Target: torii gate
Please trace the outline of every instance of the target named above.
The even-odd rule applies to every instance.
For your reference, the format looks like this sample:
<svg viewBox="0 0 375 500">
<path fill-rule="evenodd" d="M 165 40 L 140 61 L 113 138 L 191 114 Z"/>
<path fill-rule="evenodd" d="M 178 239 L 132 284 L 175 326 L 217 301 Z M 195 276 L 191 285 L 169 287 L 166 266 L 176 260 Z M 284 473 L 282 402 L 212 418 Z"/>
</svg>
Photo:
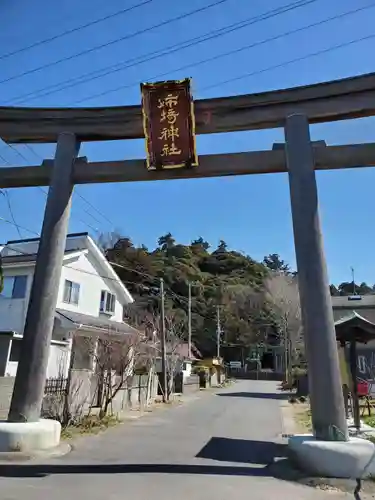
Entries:
<svg viewBox="0 0 375 500">
<path fill-rule="evenodd" d="M 347 432 L 329 287 L 320 227 L 315 169 L 333 169 L 375 165 L 375 144 L 362 144 L 343 146 L 315 146 L 310 141 L 309 124 L 362 117 L 375 115 L 375 73 L 352 78 L 297 88 L 258 94 L 201 100 L 195 101 L 196 131 L 201 134 L 285 127 L 286 147 L 265 151 L 199 156 L 199 167 L 192 169 L 147 171 L 142 160 L 103 162 L 87 162 L 86 158 L 77 158 L 80 142 L 143 138 L 141 106 L 102 108 L 49 109 L 0 107 L 0 137 L 7 143 L 57 143 L 55 161 L 46 160 L 39 166 L 0 168 L 0 188 L 39 186 L 50 185 L 24 334 L 23 345 L 8 420 L 12 422 L 33 422 L 39 419 L 43 395 L 46 369 L 72 196 L 74 184 L 160 180 L 284 172 L 288 172 L 303 324 L 308 361 L 313 425 L 316 437 L 323 440 L 347 440 Z"/>
</svg>

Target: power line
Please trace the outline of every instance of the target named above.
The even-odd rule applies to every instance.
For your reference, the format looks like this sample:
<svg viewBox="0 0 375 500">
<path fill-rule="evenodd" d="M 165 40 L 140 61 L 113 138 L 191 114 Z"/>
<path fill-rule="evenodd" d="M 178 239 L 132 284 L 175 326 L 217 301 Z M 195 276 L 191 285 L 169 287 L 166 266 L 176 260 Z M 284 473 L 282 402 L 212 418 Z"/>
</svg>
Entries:
<svg viewBox="0 0 375 500">
<path fill-rule="evenodd" d="M 279 8 L 271 10 L 259 15 L 251 17 L 239 22 L 233 23 L 220 29 L 212 30 L 202 35 L 187 40 L 178 44 L 174 44 L 159 50 L 153 51 L 143 55 L 128 59 L 119 63 L 86 73 L 76 77 L 24 94 L 9 101 L 13 104 L 28 102 L 37 98 L 44 97 L 54 93 L 105 77 L 110 74 L 122 71 L 129 68 L 191 47 L 220 37 L 259 22 L 261 22 L 303 6 L 313 3 L 319 0 L 298 0 Z"/>
<path fill-rule="evenodd" d="M 269 71 L 287 66 L 291 64 L 324 54 L 358 43 L 375 38 L 375 33 L 373 34 L 352 40 L 350 41 L 341 43 L 309 54 L 274 65 L 252 72 L 248 73 L 223 81 L 204 87 L 200 90 L 205 90 L 210 89 L 240 80 L 244 79 Z"/>
<path fill-rule="evenodd" d="M 5 198 L 8 208 L 9 212 L 12 222 L 10 222 L 4 219 L 0 218 L 2 221 L 11 223 L 15 226 L 19 237 L 22 238 L 22 235 L 20 229 L 23 226 L 19 226 L 16 221 L 15 218 L 11 204 L 10 198 L 9 195 L 8 190 L 4 189 L 5 190 L 0 190 L 0 192 Z M 7 159 L 0 155 L 0 158 L 5 164 L 10 165 L 10 164 Z M 26 231 L 31 232 L 27 230 L 26 228 Z"/>
<path fill-rule="evenodd" d="M 10 162 L 0 154 L 0 160 L 2 160 L 6 165 L 10 166 Z"/>
<path fill-rule="evenodd" d="M 117 281 L 119 280 L 124 283 L 137 285 L 146 288 L 150 290 L 153 289 L 157 292 L 160 292 L 160 287 L 147 287 L 142 283 L 125 280 L 123 280 L 119 277 L 117 278 L 113 278 L 109 276 L 100 274 L 70 266 L 64 266 L 67 268 L 86 274 L 96 276 L 96 277 L 113 281 Z M 116 266 L 135 273 L 145 277 L 149 280 L 151 280 L 160 284 L 160 277 L 155 277 L 143 272 L 141 272 L 130 267 L 115 263 L 115 262 L 108 261 L 111 266 Z M 185 297 L 176 293 L 169 287 L 165 287 L 164 292 L 168 293 L 173 297 L 181 302 L 187 303 L 188 299 Z M 29 253 L 17 248 L 13 247 L 10 245 L 6 244 L 6 248 L 14 251 L 22 255 L 30 255 Z M 211 321 L 215 319 L 194 310 L 193 313 L 206 319 Z M 206 303 L 201 301 L 199 302 L 195 301 L 195 304 L 199 303 L 207 305 Z M 7 222 L 2 218 L 0 216 L 0 220 Z M 27 228 L 22 228 L 25 230 L 31 232 Z"/>
<path fill-rule="evenodd" d="M 7 190 L 1 190 L 1 194 L 5 197 L 11 219 L 13 223 L 17 230 L 17 232 L 20 238 L 22 238 L 22 233 L 21 235 L 20 227 L 16 222 L 14 214 L 12 208 L 9 194 Z"/>
<path fill-rule="evenodd" d="M 0 60 L 2 60 L 23 52 L 25 52 L 32 49 L 51 42 L 71 34 L 82 30 L 126 13 L 136 9 L 145 5 L 152 2 L 154 0 L 145 0 L 145 1 L 118 11 L 100 18 L 95 19 L 95 20 L 65 31 L 59 34 L 40 40 L 29 45 L 4 54 L 0 56 Z"/>
<path fill-rule="evenodd" d="M 375 5 L 375 1 L 373 3 L 367 6 L 348 11 L 299 28 L 292 30 L 249 44 L 240 47 L 196 62 L 187 64 L 153 76 L 147 79 L 150 81 L 164 77 L 170 73 L 185 70 L 189 68 L 195 68 L 201 65 L 247 50 L 251 49 L 282 38 L 334 21 L 357 13 L 366 9 L 373 8 Z M 72 104 L 77 104 L 115 92 L 129 88 L 139 84 L 139 82 L 135 82 L 125 86 L 124 85 L 101 92 L 73 102 Z M 202 90 L 206 90 L 205 86 Z M 259 71 L 263 72 L 264 70 Z"/>
<path fill-rule="evenodd" d="M 96 207 L 86 198 L 80 193 L 76 190 L 75 191 L 76 195 L 81 199 L 89 206 L 94 210 L 114 228 L 115 226 L 113 222 L 102 212 Z M 86 210 L 84 208 L 84 211 L 90 215 L 92 217 L 98 222 L 100 223 L 100 221 Z"/>
<path fill-rule="evenodd" d="M 82 56 L 108 47 L 118 43 L 135 37 L 153 30 L 167 25 L 186 18 L 198 13 L 205 11 L 220 4 L 227 2 L 229 0 L 217 0 L 212 3 L 189 12 L 161 22 L 150 27 L 142 29 L 103 44 L 97 45 L 83 51 L 77 53 L 37 67 L 12 76 L 4 79 L 0 80 L 0 84 L 6 83 L 22 77 L 42 70 L 48 68 L 53 67 L 64 62 L 69 61 Z"/>
<path fill-rule="evenodd" d="M 103 275 L 101 274 L 67 265 L 66 268 L 74 270 L 80 272 L 84 274 L 91 275 L 100 278 L 112 281 L 116 281 L 120 280 L 124 283 L 142 286 L 151 289 L 145 285 L 141 283 L 127 280 L 122 280 L 118 277 L 114 278 L 107 275 Z M 10 245 L 6 243 L 5 247 L 8 249 L 18 253 L 18 254 L 26 256 L 31 254 L 30 253 Z M 39 235 L 39 234 L 33 232 L 21 226 L 18 226 L 27 231 L 31 233 Z M 16 225 L 4 219 L 0 216 L 0 220 L 11 223 L 11 224 Z M 154 281 L 157 281 L 159 284 L 160 278 L 154 278 Z M 155 287 L 151 287 L 158 291 L 159 291 L 159 288 Z M 141 275 L 142 273 L 137 272 Z"/>
<path fill-rule="evenodd" d="M 45 161 L 44 160 L 29 144 L 24 144 L 25 147 L 28 148 L 31 153 L 41 161 Z M 101 221 L 91 213 L 87 210 L 85 208 L 81 208 L 83 211 L 99 224 L 102 224 L 102 221 Z M 89 204 L 89 202 L 77 191 L 77 187 L 75 187 L 74 194 L 75 194 L 79 197 L 80 197 Z M 37 186 L 46 196 L 48 194 L 46 190 Z M 95 207 L 92 208 L 96 211 L 99 212 Z M 99 230 L 94 228 L 95 232 Z"/>
<path fill-rule="evenodd" d="M 28 164 L 29 164 L 29 160 L 27 157 L 11 144 L 7 144 L 8 147 L 13 151 Z M 98 228 L 95 228 L 87 222 L 75 215 L 73 214 L 71 215 L 72 219 L 74 217 L 79 221 L 96 233 L 98 232 Z M 47 197 L 48 195 L 48 191 L 39 186 L 35 187 Z M 9 166 L 10 162 L 3 157 L 2 157 Z"/>
<path fill-rule="evenodd" d="M 78 191 L 76 186 L 74 193 L 80 198 L 91 208 L 96 212 L 113 227 L 115 226 L 113 222 L 102 212 L 96 207 L 80 193 Z M 35 151 L 35 149 L 28 144 L 25 144 L 25 145 L 33 155 L 39 159 L 40 161 L 44 161 L 44 159 L 40 154 Z M 103 222 L 101 221 L 89 212 L 83 208 L 84 211 L 97 222 L 98 222 L 99 224 Z"/>
<path fill-rule="evenodd" d="M 37 233 L 25 227 L 8 220 L 0 216 L 0 221 L 11 225 L 19 228 L 25 231 L 30 233 L 31 234 L 38 236 L 40 236 L 39 233 Z"/>
</svg>

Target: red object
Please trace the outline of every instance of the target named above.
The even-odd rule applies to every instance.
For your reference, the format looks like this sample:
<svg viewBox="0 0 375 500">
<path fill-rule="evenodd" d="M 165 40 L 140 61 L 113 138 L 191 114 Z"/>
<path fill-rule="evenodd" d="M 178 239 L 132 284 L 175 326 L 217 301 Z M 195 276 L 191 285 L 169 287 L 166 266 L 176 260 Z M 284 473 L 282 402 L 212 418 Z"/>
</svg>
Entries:
<svg viewBox="0 0 375 500">
<path fill-rule="evenodd" d="M 359 397 L 364 396 L 368 396 L 369 386 L 367 382 L 365 381 L 358 381 L 357 385 L 358 395 Z"/>
</svg>

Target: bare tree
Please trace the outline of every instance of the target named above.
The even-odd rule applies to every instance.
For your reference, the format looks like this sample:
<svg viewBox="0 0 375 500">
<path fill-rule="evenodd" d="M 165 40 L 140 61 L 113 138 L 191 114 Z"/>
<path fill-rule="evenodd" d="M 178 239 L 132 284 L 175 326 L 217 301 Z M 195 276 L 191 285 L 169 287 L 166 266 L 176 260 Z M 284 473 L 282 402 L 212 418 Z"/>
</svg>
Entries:
<svg viewBox="0 0 375 500">
<path fill-rule="evenodd" d="M 183 361 L 183 357 L 181 352 L 179 349 L 183 343 L 185 334 L 185 324 L 182 320 L 178 320 L 174 315 L 170 315 L 165 318 L 166 328 L 166 341 L 167 363 L 168 395 L 172 394 L 174 381 L 177 374 L 183 370 L 181 364 Z"/>
<path fill-rule="evenodd" d="M 124 389 L 134 373 L 134 369 L 141 356 L 145 355 L 145 350 L 143 347 L 145 343 L 145 339 L 144 335 L 137 333 L 125 335 L 114 335 L 109 334 L 98 339 L 94 344 L 88 338 L 88 345 L 94 361 L 95 371 L 98 378 L 98 390 L 100 393 L 99 402 L 101 406 L 100 413 L 100 417 L 107 415 L 109 410 L 112 405 L 115 398 L 121 389 Z"/>
<path fill-rule="evenodd" d="M 267 299 L 271 305 L 281 327 L 281 338 L 284 345 L 286 381 L 290 384 L 292 376 L 292 368 L 293 364 L 297 359 L 298 355 L 303 349 L 303 337 L 300 301 L 299 297 L 297 277 L 291 276 L 284 273 L 274 273 L 266 280 L 265 287 L 267 292 L 266 295 Z"/>
<path fill-rule="evenodd" d="M 184 342 L 186 333 L 185 328 L 185 322 L 181 319 L 177 318 L 172 312 L 166 315 L 165 320 L 166 344 L 166 360 L 167 380 L 168 384 L 167 391 L 167 400 L 171 393 L 172 395 L 175 377 L 181 369 L 181 365 L 183 356 L 181 355 L 180 348 Z M 153 347 L 155 357 L 160 359 L 162 350 L 161 349 L 161 318 L 159 314 L 149 314 L 144 320 L 145 331 L 150 343 Z M 162 391 L 165 389 L 160 385 Z"/>
<path fill-rule="evenodd" d="M 264 332 L 262 332 L 262 325 L 257 323 L 256 319 L 265 304 L 264 294 L 249 285 L 237 284 L 226 287 L 222 302 L 224 306 L 223 317 L 224 327 L 234 334 L 234 338 L 244 345 L 249 345 L 259 340 L 264 340 Z M 230 341 L 227 337 L 225 340 Z"/>
<path fill-rule="evenodd" d="M 68 378 L 65 386 L 65 362 L 60 359 L 58 367 L 59 376 L 51 381 L 57 381 L 56 390 L 45 394 L 43 399 L 42 414 L 43 418 L 50 418 L 59 421 L 64 429 L 72 424 L 76 424 L 80 422 L 85 415 L 86 408 L 92 404 L 91 395 L 86 389 L 84 381 L 81 376 L 74 376 L 71 363 L 69 370 Z M 59 383 L 61 380 L 64 390 L 59 390 Z"/>
</svg>

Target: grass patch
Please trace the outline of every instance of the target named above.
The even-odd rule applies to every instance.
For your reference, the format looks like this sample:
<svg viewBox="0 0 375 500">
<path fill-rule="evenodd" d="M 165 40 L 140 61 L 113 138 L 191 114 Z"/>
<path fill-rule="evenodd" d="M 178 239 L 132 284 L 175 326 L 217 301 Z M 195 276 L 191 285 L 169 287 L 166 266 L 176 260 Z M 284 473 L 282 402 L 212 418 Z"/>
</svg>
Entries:
<svg viewBox="0 0 375 500">
<path fill-rule="evenodd" d="M 234 384 L 236 380 L 232 378 L 228 378 L 227 380 L 226 378 L 222 384 L 223 387 L 228 387 Z"/>
<path fill-rule="evenodd" d="M 375 428 L 375 415 L 370 415 L 372 416 L 364 416 L 360 418 L 364 421 L 363 422 L 370 426 Z"/>
<path fill-rule="evenodd" d="M 301 430 L 301 432 L 312 432 L 312 427 L 311 410 L 309 404 L 305 403 L 293 405 L 295 413 L 295 420 L 298 426 Z"/>
<path fill-rule="evenodd" d="M 100 418 L 97 416 L 86 416 L 79 422 L 68 426 L 62 429 L 61 436 L 62 439 L 71 439 L 80 435 L 84 435 L 97 434 L 111 427 L 118 425 L 121 421 L 120 419 L 114 416 L 107 416 Z"/>
</svg>

